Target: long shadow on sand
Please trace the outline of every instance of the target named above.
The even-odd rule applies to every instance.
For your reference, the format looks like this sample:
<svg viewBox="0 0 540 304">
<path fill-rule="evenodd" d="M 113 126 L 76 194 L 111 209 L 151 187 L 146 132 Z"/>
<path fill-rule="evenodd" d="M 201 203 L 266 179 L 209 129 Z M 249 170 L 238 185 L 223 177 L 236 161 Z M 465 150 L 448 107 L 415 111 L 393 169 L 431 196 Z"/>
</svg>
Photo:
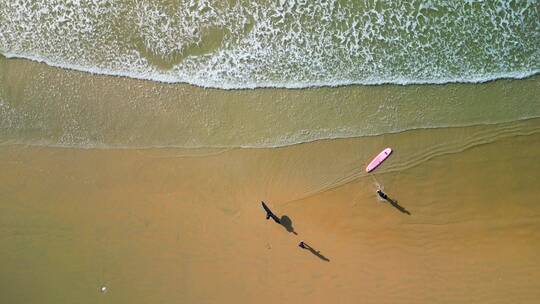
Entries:
<svg viewBox="0 0 540 304">
<path fill-rule="evenodd" d="M 288 216 L 284 215 L 283 215 L 280 220 L 280 224 L 290 233 L 292 233 L 296 235 L 299 235 L 294 230 L 291 219 Z"/>
<path fill-rule="evenodd" d="M 399 205 L 397 200 L 394 200 L 390 198 L 386 198 L 385 200 L 390 203 L 390 204 L 401 212 L 406 214 L 411 215 L 411 213 L 403 207 L 400 205 Z"/>
<path fill-rule="evenodd" d="M 302 246 L 300 246 L 300 247 L 308 250 L 313 254 L 322 260 L 327 262 L 331 261 L 329 259 L 320 253 L 320 251 L 317 251 L 309 245 L 304 242 L 301 242 Z"/>
</svg>

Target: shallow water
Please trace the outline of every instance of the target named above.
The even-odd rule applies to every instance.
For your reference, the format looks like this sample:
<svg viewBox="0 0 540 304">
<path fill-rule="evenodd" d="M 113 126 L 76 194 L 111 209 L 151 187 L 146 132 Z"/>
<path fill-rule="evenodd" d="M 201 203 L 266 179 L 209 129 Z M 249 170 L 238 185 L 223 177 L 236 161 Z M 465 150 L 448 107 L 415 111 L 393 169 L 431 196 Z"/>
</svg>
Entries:
<svg viewBox="0 0 540 304">
<path fill-rule="evenodd" d="M 231 90 L 206 89 L 187 85 L 169 84 L 118 77 L 102 76 L 56 68 L 28 61 L 0 58 L 0 144 L 17 143 L 84 148 L 95 147 L 107 148 L 118 147 L 275 147 L 331 138 L 369 136 L 413 129 L 490 124 L 515 121 L 540 116 L 540 76 L 521 80 L 502 80 L 481 84 L 349 86 L 335 88 Z"/>
</svg>

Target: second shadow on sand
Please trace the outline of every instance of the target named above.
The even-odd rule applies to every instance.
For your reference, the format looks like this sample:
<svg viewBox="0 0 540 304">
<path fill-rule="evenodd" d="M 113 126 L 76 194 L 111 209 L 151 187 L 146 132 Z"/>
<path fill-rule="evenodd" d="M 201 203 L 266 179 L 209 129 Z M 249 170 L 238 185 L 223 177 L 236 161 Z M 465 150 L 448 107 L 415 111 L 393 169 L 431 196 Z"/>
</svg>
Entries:
<svg viewBox="0 0 540 304">
<path fill-rule="evenodd" d="M 294 233 L 292 234 L 298 235 L 297 231 L 296 233 L 295 231 L 292 224 L 292 221 L 288 216 L 284 215 L 280 218 L 280 224 L 290 233 Z"/>
<path fill-rule="evenodd" d="M 299 247 L 309 250 L 309 251 L 320 259 L 324 261 L 329 262 L 330 260 L 326 257 L 320 253 L 321 252 L 316 250 L 306 243 L 302 241 L 301 243 L 300 241 Z"/>
</svg>

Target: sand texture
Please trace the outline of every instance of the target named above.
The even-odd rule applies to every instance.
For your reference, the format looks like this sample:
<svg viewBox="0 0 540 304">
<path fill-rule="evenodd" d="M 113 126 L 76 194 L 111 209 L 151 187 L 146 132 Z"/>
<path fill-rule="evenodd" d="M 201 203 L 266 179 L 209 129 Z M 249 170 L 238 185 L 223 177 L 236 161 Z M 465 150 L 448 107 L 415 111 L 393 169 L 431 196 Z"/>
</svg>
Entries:
<svg viewBox="0 0 540 304">
<path fill-rule="evenodd" d="M 540 297 L 538 282 L 540 278 L 540 186 L 540 119 L 506 124 L 460 128 L 427 129 L 370 137 L 323 141 L 272 149 L 85 149 L 6 145 L 0 147 L 0 303 L 382 303 L 536 303 Z M 387 145 L 396 151 L 372 176 L 363 171 L 366 163 Z M 377 198 L 375 191 L 379 186 L 411 214 L 406 214 Z M 284 227 L 266 219 L 260 200 L 265 201 L 284 222 Z M 301 239 L 314 248 L 313 252 L 296 246 Z"/>
</svg>

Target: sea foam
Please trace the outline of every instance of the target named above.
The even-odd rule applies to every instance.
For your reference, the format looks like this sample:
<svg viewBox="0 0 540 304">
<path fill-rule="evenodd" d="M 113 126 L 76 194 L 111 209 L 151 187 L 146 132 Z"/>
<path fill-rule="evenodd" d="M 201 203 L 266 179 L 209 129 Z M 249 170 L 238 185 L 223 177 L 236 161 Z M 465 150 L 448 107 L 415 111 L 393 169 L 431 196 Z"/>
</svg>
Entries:
<svg viewBox="0 0 540 304">
<path fill-rule="evenodd" d="M 335 1 L 281 1 L 264 5 L 247 1 L 193 1 L 181 2 L 137 0 L 131 1 L 94 0 L 89 2 L 50 0 L 45 1 L 13 0 L 0 5 L 0 52 L 7 57 L 17 57 L 40 61 L 54 66 L 96 73 L 175 83 L 188 83 L 204 87 L 231 89 L 266 87 L 300 88 L 318 86 L 334 86 L 354 84 L 414 84 L 460 82 L 484 82 L 499 78 L 521 78 L 536 74 L 540 71 L 540 17 L 536 1 L 476 1 L 460 2 L 434 1 L 411 1 L 406 4 L 369 1 L 346 3 Z"/>
</svg>

